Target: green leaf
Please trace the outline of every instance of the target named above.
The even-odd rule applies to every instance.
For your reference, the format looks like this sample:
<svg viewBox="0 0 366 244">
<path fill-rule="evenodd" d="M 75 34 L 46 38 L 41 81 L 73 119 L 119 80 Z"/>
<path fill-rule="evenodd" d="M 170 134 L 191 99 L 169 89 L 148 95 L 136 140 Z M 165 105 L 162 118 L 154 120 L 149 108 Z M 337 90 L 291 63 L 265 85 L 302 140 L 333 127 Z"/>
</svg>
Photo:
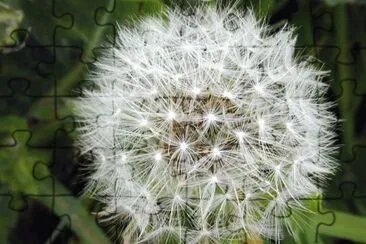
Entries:
<svg viewBox="0 0 366 244">
<path fill-rule="evenodd" d="M 3 145 L 0 151 L 0 183 L 2 183 L 9 187 L 12 192 L 24 192 L 30 194 L 39 194 L 38 180 L 34 178 L 33 171 L 35 165 L 39 162 L 47 162 L 50 157 L 52 152 L 33 148 L 27 145 L 31 135 L 31 133 L 24 131 L 14 131 L 14 132 L 2 138 L 1 142 Z M 39 172 L 43 174 L 46 172 Z M 11 118 L 17 118 L 15 117 L 10 117 Z"/>
<path fill-rule="evenodd" d="M 10 115 L 5 116 L 0 119 L 0 133 L 4 133 L 5 132 L 10 133 L 16 130 L 22 129 L 26 129 L 27 128 L 27 124 L 26 120 L 22 117 L 15 115 L 10 114 Z"/>
<path fill-rule="evenodd" d="M 366 217 L 357 216 L 355 215 L 335 210 L 326 210 L 332 212 L 335 217 L 334 222 L 330 225 L 321 225 L 319 228 L 319 234 L 351 240 L 352 241 L 366 243 Z M 320 222 L 322 220 L 322 216 L 318 216 Z"/>
</svg>

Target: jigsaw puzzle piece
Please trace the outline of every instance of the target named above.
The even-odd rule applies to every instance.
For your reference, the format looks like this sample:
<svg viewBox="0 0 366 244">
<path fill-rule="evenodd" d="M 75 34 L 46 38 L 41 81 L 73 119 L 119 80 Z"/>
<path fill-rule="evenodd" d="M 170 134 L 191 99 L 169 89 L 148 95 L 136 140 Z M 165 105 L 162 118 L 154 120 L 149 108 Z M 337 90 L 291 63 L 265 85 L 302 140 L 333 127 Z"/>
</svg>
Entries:
<svg viewBox="0 0 366 244">
<path fill-rule="evenodd" d="M 0 97 L 0 104 L 6 114 L 12 114 L 15 116 L 17 121 L 22 120 L 21 127 L 15 128 L 12 119 L 9 119 L 9 123 L 4 123 L 8 120 L 3 120 L 1 129 L 11 133 L 18 129 L 28 130 L 32 135 L 27 145 L 34 147 L 39 147 L 52 149 L 53 147 L 57 147 L 56 137 L 55 136 L 57 130 L 62 129 L 70 133 L 74 130 L 74 120 L 71 115 L 59 114 L 59 111 L 70 110 L 61 98 L 53 97 L 55 96 L 43 97 L 40 101 L 38 96 L 31 96 L 27 94 L 31 83 L 30 80 L 14 79 L 9 82 L 9 88 L 10 92 L 4 96 Z M 17 107 L 13 105 L 17 103 Z M 5 118 L 12 118 L 8 116 Z"/>
<path fill-rule="evenodd" d="M 315 226 L 315 231 L 312 231 L 312 234 L 316 234 L 314 236 L 313 243 L 324 243 L 322 238 L 325 238 L 319 233 L 326 233 L 327 229 L 332 228 L 336 221 L 336 217 L 333 211 L 331 211 L 323 209 L 322 202 L 318 201 L 317 211 L 316 213 L 317 215 L 315 219 L 312 220 L 315 222 L 314 228 Z M 310 239 L 308 243 L 312 243 Z"/>
<path fill-rule="evenodd" d="M 339 98 L 338 101 L 338 107 L 340 115 L 343 121 L 339 122 L 342 127 L 341 132 L 343 135 L 341 159 L 349 162 L 348 158 L 352 157 L 352 147 L 360 143 L 358 142 L 360 135 L 358 130 L 363 127 L 362 123 L 366 120 L 355 120 L 357 119 L 361 119 L 364 113 L 361 109 L 365 106 L 366 90 L 366 85 L 362 82 L 358 82 L 363 79 L 360 76 L 358 81 L 356 76 L 356 79 L 346 79 L 340 81 L 340 93 L 338 93 Z"/>
<path fill-rule="evenodd" d="M 23 20 L 18 30 L 14 30 L 13 32 L 27 32 L 26 45 L 26 47 L 39 53 L 41 55 L 35 55 L 35 61 L 42 62 L 52 62 L 55 58 L 54 52 L 55 45 L 54 38 L 55 32 L 57 28 L 70 28 L 72 24 L 72 20 L 71 16 L 64 15 L 54 19 L 53 0 L 43 0 L 39 1 L 12 1 L 8 4 L 15 7 L 18 9 L 22 9 Z M 46 71 L 40 72 L 40 74 L 49 73 L 53 71 L 48 70 Z M 25 59 L 23 55 L 23 60 L 27 61 L 32 59 Z M 14 39 L 13 35 L 8 38 Z M 37 66 L 37 71 L 39 71 L 38 64 Z M 33 10 L 37 8 L 37 12 Z M 64 56 L 68 54 L 63 54 Z"/>
<path fill-rule="evenodd" d="M 59 188 L 57 187 L 54 188 L 54 193 L 56 196 L 61 195 L 65 195 L 70 194 L 77 196 L 81 195 L 85 186 L 86 181 L 79 178 L 81 174 L 82 176 L 85 165 L 85 161 L 81 161 L 81 159 L 85 159 L 80 155 L 80 151 L 71 146 L 66 141 L 64 146 L 60 145 L 54 150 L 54 152 L 51 163 L 49 165 L 50 170 L 55 178 L 64 186 L 68 189 L 66 192 L 64 187 Z"/>
<path fill-rule="evenodd" d="M 101 40 L 104 40 L 106 36 L 110 36 L 110 38 L 114 38 L 114 26 L 107 21 L 109 12 L 113 11 L 114 0 L 106 2 L 94 1 L 89 2 L 86 9 L 84 3 L 81 7 L 81 3 L 73 1 L 61 1 L 55 0 L 51 3 L 53 12 L 52 13 L 54 19 L 62 19 L 67 16 L 72 22 L 67 26 L 63 25 L 56 25 L 54 29 L 52 39 L 53 45 L 47 47 L 48 53 L 52 53 L 53 59 L 39 62 L 38 70 L 40 72 L 43 70 L 53 70 L 53 75 L 59 78 L 66 77 L 72 73 L 74 79 L 84 71 L 84 64 L 93 62 L 95 58 L 93 51 L 102 45 Z M 66 95 L 76 95 L 69 86 L 70 91 L 65 89 L 61 92 L 56 91 L 57 94 L 62 93 Z M 98 14 L 103 16 L 101 22 L 96 21 Z M 65 82 L 57 84 L 64 84 Z M 79 73 L 78 75 L 74 73 Z"/>
<path fill-rule="evenodd" d="M 363 187 L 366 183 L 366 177 L 364 173 L 364 160 L 366 157 L 366 145 L 354 145 L 352 149 L 352 153 L 351 157 L 347 158 L 343 158 L 338 168 L 338 172 L 336 176 L 334 176 L 327 186 L 326 197 L 324 200 L 334 201 L 335 200 L 347 200 L 347 199 L 351 201 L 357 198 L 362 198 L 366 197 L 366 189 Z"/>
<path fill-rule="evenodd" d="M 153 2 L 137 1 L 116 2 L 115 0 L 111 0 L 102 4 L 98 1 L 93 1 L 90 6 L 90 11 L 80 11 L 79 5 L 73 2 L 70 6 L 58 1 L 55 2 L 55 7 L 59 13 L 63 13 L 72 14 L 74 21 L 73 28 L 65 29 L 59 29 L 56 35 L 56 39 L 67 37 L 70 33 L 79 32 L 83 33 L 83 29 L 87 30 L 82 37 L 76 40 L 75 45 L 65 46 L 56 48 L 56 57 L 59 57 L 57 53 L 59 52 L 63 54 L 69 50 L 74 50 L 81 49 L 77 56 L 71 60 L 72 66 L 71 71 L 67 69 L 63 70 L 59 69 L 59 64 L 57 60 L 55 63 L 42 63 L 45 65 L 53 65 L 56 67 L 54 75 L 58 78 L 55 87 L 56 96 L 71 97 L 81 96 L 82 91 L 88 82 L 83 75 L 87 68 L 84 64 L 91 64 L 95 61 L 95 57 L 101 55 L 106 52 L 115 45 L 116 31 L 116 23 L 122 24 L 125 21 L 130 19 L 132 13 L 139 15 L 146 12 L 155 12 L 163 6 L 160 1 Z M 75 86 L 78 86 L 77 90 L 75 92 Z M 94 26 L 94 28 L 89 27 Z"/>
<path fill-rule="evenodd" d="M 88 5 L 88 9 L 81 8 L 79 3 L 71 1 L 46 1 L 49 5 L 51 16 L 44 17 L 45 21 L 47 18 L 53 24 L 53 35 L 48 35 L 48 40 L 39 39 L 27 43 L 27 48 L 33 51 L 33 59 L 36 65 L 28 68 L 31 71 L 36 72 L 39 76 L 47 78 L 48 89 L 40 89 L 32 83 L 28 92 L 28 94 L 33 96 L 36 91 L 39 97 L 45 96 L 62 97 L 69 98 L 80 96 L 81 92 L 80 84 L 84 82 L 83 76 L 87 68 L 86 63 L 90 64 L 93 61 L 98 49 L 103 49 L 101 42 L 108 36 L 113 39 L 114 37 L 114 26 L 108 22 L 109 13 L 113 10 L 114 0 L 103 3 L 99 1 L 93 1 Z M 36 30 L 31 37 L 40 31 Z M 51 45 L 46 42 L 51 40 Z M 40 28 L 36 24 L 34 28 Z M 68 20 L 66 25 L 64 19 Z"/>
<path fill-rule="evenodd" d="M 33 172 L 34 165 L 39 161 L 46 161 L 51 155 L 50 149 L 31 147 L 28 143 L 32 136 L 32 132 L 25 130 L 16 130 L 2 140 L 0 155 L 1 161 L 6 162 L 13 162 L 1 165 L 1 174 L 0 172 L 1 181 L 7 185 L 9 189 L 15 192 L 24 192 L 28 194 L 38 194 L 41 190 L 39 187 L 37 179 L 34 178 Z M 52 195 L 53 191 L 47 192 Z"/>
<path fill-rule="evenodd" d="M 47 53 L 38 53 L 42 49 L 37 49 L 31 48 L 26 45 L 18 50 L 18 51 L 10 53 L 3 53 L 0 57 L 1 68 L 0 72 L 0 76 L 3 82 L 0 83 L 0 97 L 6 96 L 12 93 L 12 89 L 17 86 L 16 82 L 21 82 L 26 80 L 28 83 L 27 91 L 26 92 L 29 96 L 40 97 L 44 96 L 44 94 L 52 88 L 53 82 L 49 80 L 48 75 L 49 71 L 44 71 L 48 74 L 41 74 L 37 71 L 37 67 L 39 63 L 39 60 L 37 60 L 36 56 L 42 56 L 43 60 L 47 60 L 48 56 Z M 24 30 L 17 30 L 17 33 L 22 33 L 19 35 L 28 35 L 28 32 Z M 22 62 L 18 61 L 20 60 L 25 60 Z"/>
<path fill-rule="evenodd" d="M 39 161 L 46 160 L 50 157 L 50 152 L 41 148 L 35 148 L 29 147 L 28 143 L 32 136 L 31 132 L 21 128 L 25 126 L 26 122 L 15 116 L 7 116 L 3 122 L 12 121 L 15 123 L 5 128 L 1 127 L 0 132 L 1 136 L 0 155 L 0 161 L 5 163 L 0 164 L 0 172 L 1 192 L 0 194 L 2 214 L 1 213 L 2 218 L 12 218 L 17 227 L 16 221 L 19 213 L 32 212 L 32 211 L 29 207 L 29 196 L 37 196 L 41 195 L 52 196 L 53 192 L 50 182 L 47 182 L 47 187 L 41 187 L 38 180 L 35 177 L 34 167 Z M 10 229 L 6 226 L 3 230 L 7 233 L 5 238 L 7 243 Z M 45 173 L 44 169 L 37 170 L 37 174 Z M 13 131 L 14 128 L 20 128 L 17 130 Z"/>
<path fill-rule="evenodd" d="M 104 35 L 114 40 L 115 36 L 114 23 L 108 23 L 109 15 L 115 10 L 116 0 L 111 0 L 102 2 L 97 0 L 89 1 L 87 5 L 81 3 L 81 2 L 53 0 L 54 17 L 57 18 L 63 17 L 64 15 L 71 16 L 72 20 L 72 25 L 67 28 L 56 28 L 54 37 L 56 46 L 65 46 L 78 48 L 92 50 L 101 46 L 99 42 L 100 38 L 94 36 L 97 35 Z M 86 59 L 84 58 L 80 59 L 84 62 L 90 62 L 90 56 Z M 69 43 L 66 45 L 62 44 L 67 40 Z M 91 42 L 92 39 L 96 42 Z"/>
<path fill-rule="evenodd" d="M 83 53 L 83 46 L 81 40 L 88 39 L 91 37 L 85 37 L 82 30 L 86 29 L 90 31 L 95 29 L 85 27 L 81 30 L 75 30 L 71 33 L 67 32 L 63 33 L 61 30 L 70 29 L 74 26 L 74 16 L 67 13 L 60 13 L 56 7 L 56 0 L 44 0 L 40 1 L 21 1 L 17 2 L 20 9 L 24 9 L 24 20 L 22 23 L 22 29 L 15 29 L 8 38 L 16 42 L 16 34 L 26 36 L 24 45 L 15 52 L 8 54 L 1 53 L 1 76 L 10 79 L 17 77 L 26 77 L 33 82 L 30 85 L 29 95 L 36 96 L 43 96 L 47 93 L 54 94 L 52 89 L 54 84 L 53 79 L 47 76 L 52 75 L 58 77 L 63 77 L 67 75 L 73 66 L 77 66 L 81 61 Z M 91 12 L 82 12 L 92 16 L 88 23 L 93 21 L 96 9 Z M 19 59 L 24 61 L 24 67 L 19 67 Z M 37 82 L 39 76 L 47 80 L 44 82 Z M 69 1 L 63 5 L 70 5 L 72 1 Z M 70 42 L 78 40 L 78 45 Z M 58 38 L 60 30 L 63 35 Z M 36 7 L 40 11 L 33 11 Z M 96 31 L 99 35 L 104 34 Z M 11 64 L 17 62 L 16 66 Z M 18 67 L 15 71 L 14 67 Z M 1 89 L 6 91 L 8 89 Z"/>
<path fill-rule="evenodd" d="M 364 232 L 366 225 L 364 220 L 364 216 L 360 216 L 359 214 L 353 214 L 348 211 L 343 212 L 338 210 L 320 210 L 319 213 L 321 214 L 318 219 L 319 222 L 317 226 L 315 239 L 314 243 L 318 243 L 318 240 L 327 240 L 326 243 L 332 243 L 336 239 L 340 243 L 364 243 Z"/>
<path fill-rule="evenodd" d="M 59 217 L 61 220 L 66 222 L 66 226 L 59 226 L 59 230 L 64 231 L 68 228 L 73 230 L 73 232 L 77 235 L 79 239 L 86 243 L 110 243 L 108 239 L 104 235 L 98 225 L 95 218 L 92 214 L 86 210 L 81 201 L 70 194 L 69 195 L 65 194 L 66 195 L 61 195 L 55 196 L 53 209 L 55 215 Z"/>
<path fill-rule="evenodd" d="M 59 220 L 58 216 L 53 213 L 52 208 L 54 204 L 53 198 L 45 195 L 35 196 L 27 197 L 26 201 L 27 205 L 27 208 L 17 212 L 18 216 L 16 222 L 17 222 L 16 226 L 12 229 L 10 231 L 8 239 L 6 243 L 24 243 L 25 240 L 28 243 L 55 243 L 56 239 L 60 243 L 66 243 L 71 235 L 63 229 L 59 233 L 60 226 L 58 226 Z M 9 208 L 8 211 L 16 211 Z M 67 225 L 67 221 L 65 221 L 65 225 Z M 40 226 L 39 223 L 44 223 Z M 66 220 L 65 216 L 62 218 Z"/>
<path fill-rule="evenodd" d="M 19 211 L 12 211 L 12 208 L 19 209 L 24 209 L 25 203 L 27 202 L 21 201 L 19 202 L 21 203 L 14 204 L 17 206 L 14 206 L 13 194 L 7 193 L 1 188 L 4 188 L 0 185 L 1 192 L 0 195 L 0 230 L 1 228 L 0 235 L 0 242 L 3 243 L 7 243 L 9 242 L 8 238 L 10 233 L 14 227 L 16 225 Z"/>
<path fill-rule="evenodd" d="M 319 47 L 334 49 L 336 48 L 337 56 L 334 62 L 339 65 L 354 65 L 357 61 L 357 56 L 360 55 L 359 50 L 366 47 L 365 34 L 366 34 L 365 29 L 366 21 L 364 13 L 366 6 L 360 5 L 356 8 L 355 8 L 345 4 L 341 4 L 332 7 L 322 4 L 313 12 L 315 45 Z M 351 25 L 353 23 L 358 23 L 357 26 Z M 349 78 L 353 78 L 351 77 L 342 77 L 342 79 Z"/>
</svg>

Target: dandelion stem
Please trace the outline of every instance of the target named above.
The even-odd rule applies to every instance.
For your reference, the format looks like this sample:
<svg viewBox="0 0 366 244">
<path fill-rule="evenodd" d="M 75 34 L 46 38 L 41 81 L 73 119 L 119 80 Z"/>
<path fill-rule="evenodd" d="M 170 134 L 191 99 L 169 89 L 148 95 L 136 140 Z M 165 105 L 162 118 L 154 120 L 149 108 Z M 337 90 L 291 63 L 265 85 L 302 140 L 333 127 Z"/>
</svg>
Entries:
<svg viewBox="0 0 366 244">
<path fill-rule="evenodd" d="M 351 80 L 355 77 L 353 71 L 352 65 L 346 63 L 342 63 L 342 60 L 335 60 L 338 62 L 337 67 L 337 82 L 339 86 L 341 86 L 342 93 L 339 102 L 339 106 L 342 119 L 344 119 L 343 123 L 343 154 L 344 152 L 343 158 L 345 156 L 348 158 L 352 156 L 352 149 L 355 137 L 354 124 L 354 109 L 352 102 L 353 91 L 352 90 L 352 83 L 348 81 Z M 337 26 L 336 31 L 336 37 L 337 45 L 340 49 L 340 54 L 338 58 L 342 57 L 345 53 L 350 52 L 350 48 L 348 27 L 347 8 L 347 4 L 340 4 L 335 7 L 335 26 Z"/>
</svg>

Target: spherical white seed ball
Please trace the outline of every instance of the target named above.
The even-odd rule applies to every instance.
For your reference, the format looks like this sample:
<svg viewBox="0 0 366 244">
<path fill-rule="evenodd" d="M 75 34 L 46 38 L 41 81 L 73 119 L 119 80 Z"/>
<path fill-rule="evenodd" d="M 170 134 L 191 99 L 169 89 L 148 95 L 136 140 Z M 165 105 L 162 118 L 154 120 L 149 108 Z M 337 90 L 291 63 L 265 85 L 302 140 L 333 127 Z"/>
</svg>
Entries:
<svg viewBox="0 0 366 244">
<path fill-rule="evenodd" d="M 291 221 L 279 217 L 291 208 L 302 209 L 301 199 L 315 196 L 320 191 L 318 187 L 334 169 L 334 128 L 337 119 L 329 110 L 333 103 L 326 102 L 324 96 L 328 86 L 321 81 L 326 73 L 306 61 L 302 61 L 295 57 L 295 37 L 291 28 L 284 28 L 276 32 L 255 18 L 251 11 L 243 12 L 232 9 L 217 10 L 213 7 L 200 8 L 188 17 L 178 10 L 168 10 L 165 17 L 151 17 L 143 19 L 133 28 L 120 27 L 115 48 L 104 55 L 97 64 L 92 76 L 97 89 L 86 91 L 78 106 L 78 114 L 82 123 L 80 144 L 84 151 L 93 151 L 94 163 L 89 185 L 95 197 L 107 205 L 106 210 L 113 211 L 118 221 L 127 221 L 127 227 L 122 230 L 122 238 L 138 241 L 171 239 L 196 243 L 203 240 L 218 241 L 228 238 L 242 237 L 253 238 L 258 236 L 280 240 L 283 225 L 291 225 Z"/>
</svg>

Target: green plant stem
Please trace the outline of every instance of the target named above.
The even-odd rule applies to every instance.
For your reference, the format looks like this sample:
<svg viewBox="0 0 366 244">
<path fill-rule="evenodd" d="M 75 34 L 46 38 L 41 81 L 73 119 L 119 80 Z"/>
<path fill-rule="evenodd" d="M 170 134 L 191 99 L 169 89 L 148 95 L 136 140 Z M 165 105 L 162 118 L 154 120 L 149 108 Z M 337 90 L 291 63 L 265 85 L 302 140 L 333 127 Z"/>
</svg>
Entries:
<svg viewBox="0 0 366 244">
<path fill-rule="evenodd" d="M 64 219 L 61 219 L 57 226 L 51 234 L 51 236 L 46 240 L 45 244 L 50 244 L 54 243 L 54 242 L 58 236 L 66 226 L 67 225 L 67 221 L 63 218 Z"/>
<path fill-rule="evenodd" d="M 310 6 L 309 0 L 304 0 L 306 1 L 299 1 L 299 11 L 295 13 L 295 18 L 293 19 L 293 23 L 297 26 L 299 27 L 298 32 L 299 32 L 299 36 L 297 39 L 297 44 L 295 45 L 303 46 L 307 47 L 315 45 L 314 41 L 313 28 L 313 23 Z M 315 48 L 311 48 L 313 49 L 310 49 L 308 54 L 314 56 L 316 56 Z"/>
<path fill-rule="evenodd" d="M 355 137 L 353 118 L 354 110 L 352 106 L 352 84 L 349 82 L 343 82 L 349 79 L 353 79 L 354 75 L 353 73 L 353 69 L 351 65 L 341 64 L 337 63 L 337 71 L 338 85 L 342 87 L 342 96 L 339 101 L 339 107 L 341 116 L 343 120 L 343 142 L 344 146 L 343 151 L 348 156 L 352 156 L 352 149 Z M 340 47 L 342 53 L 345 53 L 350 50 L 348 27 L 347 9 L 347 5 L 341 4 L 334 9 L 335 13 L 335 17 L 336 35 L 337 46 Z"/>
<path fill-rule="evenodd" d="M 90 244 L 95 243 L 101 244 L 110 243 L 110 242 L 104 235 L 103 231 L 96 225 L 95 221 L 81 203 L 80 200 L 72 196 L 71 192 L 70 194 L 65 196 L 55 196 L 54 204 L 53 209 L 54 213 L 60 216 L 63 215 L 67 215 L 70 219 L 71 223 L 70 224 L 73 231 L 78 237 L 82 243 Z M 41 195 L 43 193 L 48 194 L 50 185 L 40 181 L 39 187 Z M 52 196 L 46 197 L 38 197 L 35 199 L 49 207 L 49 201 Z M 55 180 L 55 188 L 62 191 L 62 192 L 69 193 L 69 192 L 62 184 Z"/>
</svg>

